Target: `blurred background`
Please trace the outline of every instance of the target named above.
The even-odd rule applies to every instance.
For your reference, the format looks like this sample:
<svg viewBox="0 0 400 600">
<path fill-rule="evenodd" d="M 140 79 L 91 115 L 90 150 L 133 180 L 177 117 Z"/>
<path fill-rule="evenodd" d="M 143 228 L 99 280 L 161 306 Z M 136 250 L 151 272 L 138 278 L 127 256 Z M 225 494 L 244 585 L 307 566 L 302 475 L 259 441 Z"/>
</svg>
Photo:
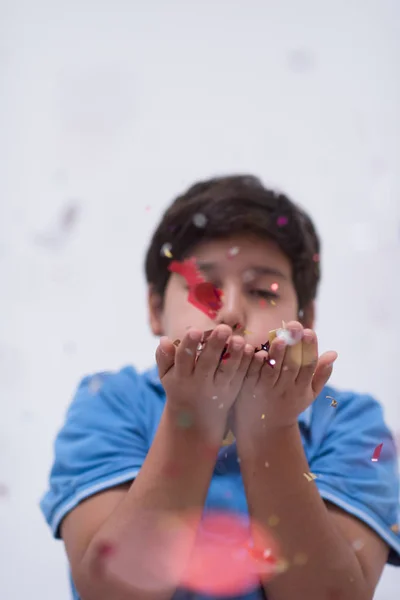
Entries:
<svg viewBox="0 0 400 600">
<path fill-rule="evenodd" d="M 287 193 L 313 215 L 323 241 L 322 262 L 323 281 L 319 296 L 317 329 L 322 350 L 335 349 L 339 354 L 332 382 L 337 386 L 374 394 L 384 404 L 386 419 L 396 433 L 400 430 L 400 396 L 398 383 L 400 280 L 400 8 L 399 0 L 168 0 L 0 0 L 0 581 L 0 598 L 6 600 L 68 600 L 67 563 L 61 543 L 53 541 L 38 507 L 53 458 L 53 441 L 79 379 L 88 372 L 119 368 L 131 362 L 140 370 L 152 365 L 156 344 L 147 322 L 143 258 L 153 230 L 171 199 L 199 178 L 235 172 L 252 172 L 268 184 Z M 379 600 L 394 600 L 399 590 L 400 572 L 387 566 L 375 597 Z"/>
</svg>

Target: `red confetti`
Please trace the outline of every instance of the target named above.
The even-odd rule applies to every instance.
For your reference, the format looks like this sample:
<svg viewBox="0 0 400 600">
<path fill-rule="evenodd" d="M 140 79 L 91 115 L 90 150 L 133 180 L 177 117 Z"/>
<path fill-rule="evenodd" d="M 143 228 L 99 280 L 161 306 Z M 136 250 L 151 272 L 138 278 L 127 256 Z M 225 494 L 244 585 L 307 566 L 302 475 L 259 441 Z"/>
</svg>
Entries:
<svg viewBox="0 0 400 600">
<path fill-rule="evenodd" d="M 185 279 L 189 288 L 188 301 L 197 308 L 203 312 L 212 319 L 215 319 L 222 306 L 222 291 L 218 289 L 212 284 L 206 281 L 197 266 L 194 258 L 188 259 L 182 262 L 176 261 L 172 261 L 168 267 L 170 271 L 182 275 Z"/>
<path fill-rule="evenodd" d="M 214 511 L 205 514 L 182 582 L 183 586 L 198 593 L 214 596 L 223 595 L 235 596 L 243 594 L 259 586 L 260 574 L 264 581 L 273 577 L 276 572 L 275 567 L 277 563 L 277 545 L 270 535 L 258 525 L 253 523 L 252 529 L 257 538 L 257 544 L 255 548 L 250 537 L 250 528 L 243 516 L 233 513 L 225 513 Z"/>
<path fill-rule="evenodd" d="M 374 451 L 371 459 L 373 462 L 377 462 L 380 456 L 383 445 L 383 442 L 376 447 Z"/>
</svg>

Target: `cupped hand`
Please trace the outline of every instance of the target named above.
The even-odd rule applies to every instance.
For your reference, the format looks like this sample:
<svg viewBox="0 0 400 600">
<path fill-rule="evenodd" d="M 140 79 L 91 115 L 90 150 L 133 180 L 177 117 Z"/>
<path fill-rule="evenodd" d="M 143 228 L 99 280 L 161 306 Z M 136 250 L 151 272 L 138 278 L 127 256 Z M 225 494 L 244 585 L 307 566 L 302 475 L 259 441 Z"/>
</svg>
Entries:
<svg viewBox="0 0 400 600">
<path fill-rule="evenodd" d="M 236 435 L 240 430 L 246 435 L 262 434 L 265 430 L 291 426 L 297 423 L 298 416 L 309 407 L 323 389 L 330 377 L 333 369 L 333 364 L 337 357 L 337 352 L 329 351 L 318 357 L 318 342 L 316 333 L 310 329 L 304 329 L 299 322 L 293 321 L 285 325 L 290 334 L 289 345 L 286 340 L 276 337 L 272 342 L 268 352 L 263 350 L 254 354 L 234 407 L 234 427 Z"/>
</svg>

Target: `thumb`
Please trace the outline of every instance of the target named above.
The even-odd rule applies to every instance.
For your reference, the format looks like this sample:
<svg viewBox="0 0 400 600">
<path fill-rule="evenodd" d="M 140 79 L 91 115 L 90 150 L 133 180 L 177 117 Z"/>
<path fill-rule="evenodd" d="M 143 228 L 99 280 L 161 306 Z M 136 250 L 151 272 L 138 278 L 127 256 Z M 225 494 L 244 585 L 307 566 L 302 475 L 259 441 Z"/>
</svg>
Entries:
<svg viewBox="0 0 400 600">
<path fill-rule="evenodd" d="M 336 360 L 338 356 L 336 352 L 330 351 L 322 355 L 319 360 L 312 380 L 312 387 L 315 397 L 319 395 L 331 376 L 333 369 L 333 365 Z"/>
<path fill-rule="evenodd" d="M 174 365 L 175 359 L 176 346 L 166 337 L 161 337 L 160 342 L 156 350 L 156 360 L 158 368 L 159 377 L 162 379 L 170 369 Z"/>
</svg>

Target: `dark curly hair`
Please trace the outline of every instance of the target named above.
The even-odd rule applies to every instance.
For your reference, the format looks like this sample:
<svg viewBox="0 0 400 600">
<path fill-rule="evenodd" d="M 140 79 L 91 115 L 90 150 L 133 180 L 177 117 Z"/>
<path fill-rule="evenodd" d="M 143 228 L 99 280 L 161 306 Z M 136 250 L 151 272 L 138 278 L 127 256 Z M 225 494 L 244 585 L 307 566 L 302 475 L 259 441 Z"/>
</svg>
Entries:
<svg viewBox="0 0 400 600">
<path fill-rule="evenodd" d="M 163 298 L 170 273 L 167 269 L 170 259 L 160 251 L 165 244 L 169 244 L 174 260 L 184 260 L 197 244 L 204 241 L 226 238 L 234 234 L 250 233 L 274 241 L 291 262 L 293 282 L 297 294 L 299 315 L 305 312 L 316 295 L 320 276 L 320 241 L 313 223 L 309 216 L 285 195 L 264 187 L 259 179 L 250 175 L 234 175 L 214 178 L 194 184 L 183 194 L 176 198 L 165 212 L 151 240 L 145 259 L 145 272 L 147 283 L 153 285 L 153 290 Z"/>
</svg>

